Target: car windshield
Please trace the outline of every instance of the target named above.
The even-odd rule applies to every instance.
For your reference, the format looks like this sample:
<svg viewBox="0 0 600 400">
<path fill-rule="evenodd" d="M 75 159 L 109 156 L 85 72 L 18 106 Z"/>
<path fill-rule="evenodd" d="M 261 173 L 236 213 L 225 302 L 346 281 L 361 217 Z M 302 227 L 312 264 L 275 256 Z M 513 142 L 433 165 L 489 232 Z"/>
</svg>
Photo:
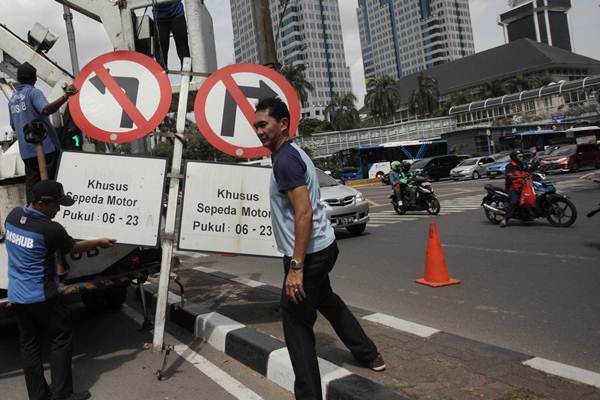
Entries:
<svg viewBox="0 0 600 400">
<path fill-rule="evenodd" d="M 475 165 L 478 159 L 467 159 L 460 163 L 459 166 L 468 166 Z"/>
<path fill-rule="evenodd" d="M 576 146 L 562 146 L 552 150 L 549 154 L 547 155 L 552 157 L 559 156 L 568 156 L 574 154 L 576 150 Z"/>
<path fill-rule="evenodd" d="M 317 176 L 319 181 L 319 186 L 322 187 L 326 187 L 337 186 L 338 182 L 330 176 L 322 171 L 323 170 L 316 169 Z"/>
<path fill-rule="evenodd" d="M 431 160 L 429 159 L 423 159 L 415 161 L 411 166 L 411 169 L 421 169 Z"/>
<path fill-rule="evenodd" d="M 510 156 L 504 156 L 500 158 L 495 162 L 498 163 L 508 163 L 510 160 Z"/>
</svg>

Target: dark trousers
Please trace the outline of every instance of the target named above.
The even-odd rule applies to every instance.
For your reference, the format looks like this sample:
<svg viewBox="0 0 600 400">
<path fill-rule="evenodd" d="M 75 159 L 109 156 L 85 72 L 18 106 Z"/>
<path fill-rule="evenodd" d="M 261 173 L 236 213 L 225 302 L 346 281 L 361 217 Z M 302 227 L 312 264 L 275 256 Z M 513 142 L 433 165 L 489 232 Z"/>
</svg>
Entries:
<svg viewBox="0 0 600 400">
<path fill-rule="evenodd" d="M 168 55 L 170 44 L 170 35 L 173 34 L 174 39 L 178 56 L 183 67 L 183 58 L 190 57 L 190 52 L 188 42 L 188 37 L 186 20 L 184 15 L 182 15 L 172 19 L 160 20 L 157 21 L 160 50 L 157 47 L 155 54 L 156 58 L 163 67 L 164 69 L 168 69 Z"/>
<path fill-rule="evenodd" d="M 509 202 L 506 214 L 506 219 L 508 220 L 513 217 L 513 216 L 515 212 L 519 206 L 519 203 L 521 192 L 516 190 L 509 190 L 508 194 L 509 196 Z"/>
<path fill-rule="evenodd" d="M 13 304 L 17 319 L 20 332 L 20 348 L 29 400 L 63 399 L 70 396 L 73 391 L 71 358 L 72 360 L 72 326 L 68 309 L 58 296 L 45 302 L 30 304 Z M 51 389 L 44 378 L 42 356 L 42 346 L 47 340 L 50 345 L 51 382 Z"/>
<path fill-rule="evenodd" d="M 29 204 L 32 198 L 32 194 L 31 192 L 34 185 L 41 180 L 41 179 L 37 157 L 24 159 L 26 178 L 26 189 L 27 203 Z M 56 151 L 45 155 L 47 172 L 49 179 L 54 179 L 56 175 L 58 165 L 59 153 L 60 152 Z"/>
<path fill-rule="evenodd" d="M 306 295 L 306 299 L 298 304 L 291 303 L 283 290 L 281 298 L 282 317 L 285 339 L 295 375 L 294 393 L 297 400 L 322 400 L 322 395 L 320 374 L 315 346 L 315 338 L 313 327 L 316 320 L 318 311 L 329 321 L 339 337 L 357 360 L 364 363 L 372 361 L 377 357 L 378 351 L 374 343 L 366 334 L 354 316 L 339 296 L 333 292 L 328 275 L 333 268 L 339 252 L 335 242 L 324 250 L 306 256 L 304 267 L 304 278 L 303 285 Z M 284 257 L 284 267 L 286 277 L 289 270 L 290 257 Z"/>
</svg>

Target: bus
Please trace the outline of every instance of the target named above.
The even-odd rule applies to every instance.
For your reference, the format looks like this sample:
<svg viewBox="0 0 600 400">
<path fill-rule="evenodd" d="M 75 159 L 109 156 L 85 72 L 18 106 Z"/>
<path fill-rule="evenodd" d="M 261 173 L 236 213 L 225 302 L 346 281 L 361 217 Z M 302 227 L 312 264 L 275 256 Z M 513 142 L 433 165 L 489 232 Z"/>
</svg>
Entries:
<svg viewBox="0 0 600 400">
<path fill-rule="evenodd" d="M 595 126 L 590 126 L 574 127 L 566 130 L 567 137 L 571 138 L 575 138 L 577 143 L 596 143 L 600 138 L 600 127 L 593 125 Z"/>
<path fill-rule="evenodd" d="M 530 130 L 532 131 L 518 132 L 508 134 L 499 138 L 500 148 L 504 150 L 519 149 L 526 151 L 530 151 L 534 153 L 540 151 L 544 151 L 547 147 L 563 144 L 570 144 L 575 143 L 575 139 L 568 136 L 566 131 L 544 130 Z"/>
<path fill-rule="evenodd" d="M 380 145 L 376 145 L 353 148 L 340 151 L 336 154 L 341 163 L 342 168 L 341 175 L 341 179 L 346 180 L 374 178 L 380 178 L 390 171 L 390 162 L 396 160 L 400 161 L 407 160 L 414 160 L 434 156 L 448 154 L 448 140 L 436 139 L 430 140 L 420 140 L 384 143 Z"/>
</svg>

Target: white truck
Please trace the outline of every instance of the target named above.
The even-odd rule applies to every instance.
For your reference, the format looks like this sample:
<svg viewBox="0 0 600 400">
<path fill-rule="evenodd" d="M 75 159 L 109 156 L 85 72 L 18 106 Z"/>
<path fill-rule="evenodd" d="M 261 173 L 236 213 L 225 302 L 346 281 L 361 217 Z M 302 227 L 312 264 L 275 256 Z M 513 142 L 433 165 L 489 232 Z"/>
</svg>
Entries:
<svg viewBox="0 0 600 400">
<path fill-rule="evenodd" d="M 158 272 L 160 268 L 160 256 L 161 252 L 159 248 L 142 248 L 137 246 L 117 245 L 108 249 L 94 249 L 82 254 L 73 253 L 66 255 L 65 259 L 69 270 L 64 283 L 64 295 L 80 294 L 83 301 L 87 308 L 91 310 L 99 310 L 103 308 L 117 308 L 125 301 L 126 287 L 135 279 L 137 284 L 143 282 L 149 274 Z M 24 166 L 18 151 L 18 146 L 16 141 L 7 151 L 0 155 L 0 219 L 3 223 L 8 213 L 15 207 L 24 205 L 25 201 Z M 0 310 L 6 311 L 8 304 L 7 294 L 8 282 L 8 260 L 2 227 L 0 235 Z"/>
<path fill-rule="evenodd" d="M 160 271 L 161 248 L 145 248 L 129 245 L 117 245 L 109 249 L 93 249 L 84 254 L 70 254 L 66 256 L 66 264 L 70 270 L 64 282 L 64 294 L 80 294 L 83 301 L 88 308 L 96 310 L 102 308 L 119 306 L 125 301 L 126 287 L 133 279 L 138 283 L 143 282 L 149 274 Z M 36 68 L 38 77 L 52 87 L 48 97 L 50 101 L 62 95 L 62 85 L 72 82 L 73 77 L 67 72 L 39 51 L 38 47 L 51 45 L 57 37 L 37 24 L 29 35 L 37 42 L 35 46 L 21 39 L 6 27 L 0 24 L 0 74 L 0 93 L 9 99 L 15 87 L 16 67 L 26 61 Z M 5 217 L 14 207 L 25 205 L 25 176 L 24 167 L 16 142 L 6 151 L 0 154 L 0 315 L 4 314 L 9 305 L 7 297 L 8 279 L 8 262 L 3 233 Z M 106 11 L 105 19 L 113 21 L 117 30 L 119 11 L 112 3 L 100 6 L 99 2 L 92 3 L 88 0 L 77 0 L 73 2 Z M 59 129 L 64 119 L 61 111 L 53 116 L 53 124 Z"/>
</svg>

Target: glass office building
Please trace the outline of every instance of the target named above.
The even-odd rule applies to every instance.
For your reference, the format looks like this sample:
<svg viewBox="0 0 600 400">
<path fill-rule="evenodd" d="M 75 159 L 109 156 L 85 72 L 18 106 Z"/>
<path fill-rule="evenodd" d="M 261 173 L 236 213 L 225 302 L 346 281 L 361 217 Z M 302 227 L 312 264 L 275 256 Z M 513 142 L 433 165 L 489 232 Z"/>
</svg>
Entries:
<svg viewBox="0 0 600 400">
<path fill-rule="evenodd" d="M 469 6 L 468 0 L 358 0 L 358 7 L 357 11 L 362 51 L 366 78 L 384 75 L 389 75 L 397 79 L 447 62 L 456 60 L 475 53 Z"/>
<path fill-rule="evenodd" d="M 346 64 L 339 9 L 337 0 L 291 0 L 287 1 L 270 0 L 270 7 L 274 37 L 276 42 L 278 59 L 282 65 L 305 65 L 305 77 L 314 87 L 314 92 L 309 94 L 308 101 L 303 105 L 302 116 L 323 119 L 324 110 L 336 94 L 352 93 L 350 70 Z M 234 32 L 234 46 L 236 62 L 258 62 L 258 54 L 256 43 L 262 39 L 257 36 L 252 11 L 252 0 L 230 0 Z"/>
</svg>

